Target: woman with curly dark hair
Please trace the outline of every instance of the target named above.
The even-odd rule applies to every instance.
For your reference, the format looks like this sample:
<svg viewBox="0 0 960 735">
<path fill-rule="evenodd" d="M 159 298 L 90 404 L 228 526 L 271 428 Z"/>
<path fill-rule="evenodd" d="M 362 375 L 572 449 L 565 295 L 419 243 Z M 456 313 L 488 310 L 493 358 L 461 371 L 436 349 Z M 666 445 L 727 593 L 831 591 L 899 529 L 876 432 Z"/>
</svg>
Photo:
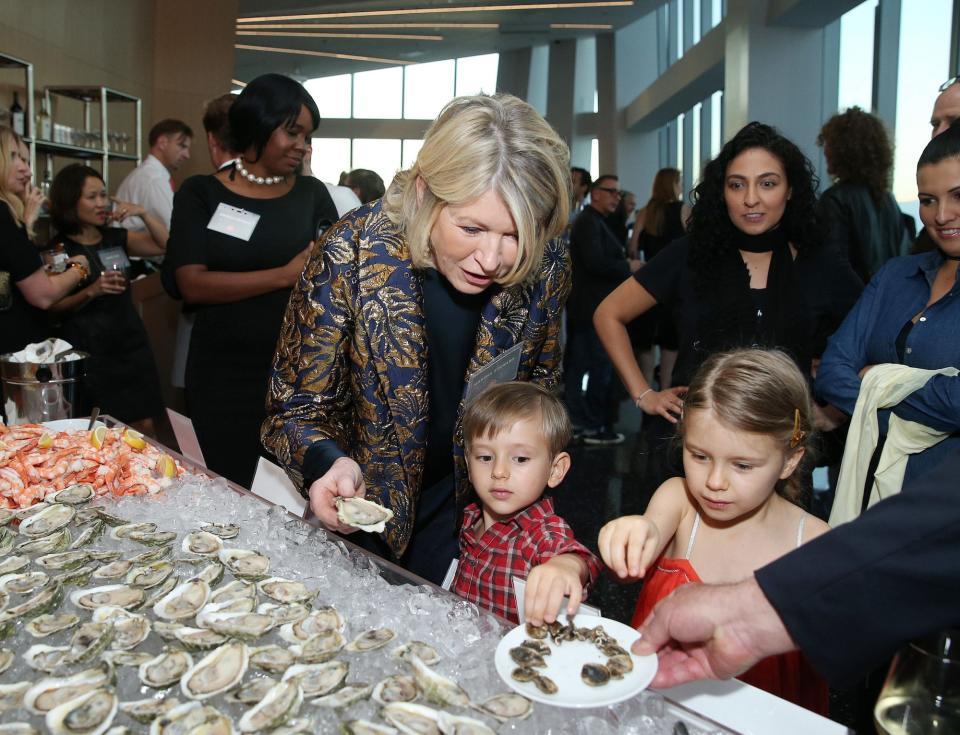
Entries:
<svg viewBox="0 0 960 735">
<path fill-rule="evenodd" d="M 813 360 L 820 355 L 826 340 L 856 300 L 863 286 L 845 261 L 830 248 L 825 248 L 815 209 L 816 180 L 810 162 L 794 144 L 769 125 L 753 122 L 744 127 L 705 168 L 702 179 L 695 189 L 687 235 L 673 242 L 604 300 L 593 315 L 596 329 L 629 394 L 644 412 L 676 424 L 689 378 L 710 354 L 740 347 L 780 348 L 792 356 L 805 376 L 811 374 Z M 627 340 L 625 325 L 658 304 L 664 304 L 673 315 L 679 331 L 679 352 L 672 388 L 657 391 L 643 376 Z"/>
<path fill-rule="evenodd" d="M 855 106 L 830 118 L 821 129 L 817 142 L 823 149 L 829 173 L 835 180 L 834 184 L 822 194 L 820 201 L 820 213 L 829 231 L 829 241 L 847 255 L 853 268 L 865 284 L 888 259 L 906 253 L 910 244 L 910 238 L 900 209 L 890 190 L 893 161 L 893 148 L 884 125 L 879 118 Z"/>
</svg>

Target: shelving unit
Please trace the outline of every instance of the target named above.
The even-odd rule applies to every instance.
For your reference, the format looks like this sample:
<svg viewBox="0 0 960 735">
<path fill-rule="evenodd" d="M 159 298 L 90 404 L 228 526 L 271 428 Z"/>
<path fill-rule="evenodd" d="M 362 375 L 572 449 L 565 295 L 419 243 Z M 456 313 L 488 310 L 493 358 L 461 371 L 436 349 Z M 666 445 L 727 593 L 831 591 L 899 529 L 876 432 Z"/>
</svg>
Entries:
<svg viewBox="0 0 960 735">
<path fill-rule="evenodd" d="M 34 102 L 33 91 L 34 87 L 33 74 L 33 66 L 31 63 L 6 54 L 0 53 L 0 69 L 22 69 L 25 75 L 25 82 L 24 86 L 26 99 L 25 120 L 24 131 L 27 137 L 32 136 L 34 121 Z M 31 163 L 33 162 L 34 150 L 31 144 Z"/>
</svg>

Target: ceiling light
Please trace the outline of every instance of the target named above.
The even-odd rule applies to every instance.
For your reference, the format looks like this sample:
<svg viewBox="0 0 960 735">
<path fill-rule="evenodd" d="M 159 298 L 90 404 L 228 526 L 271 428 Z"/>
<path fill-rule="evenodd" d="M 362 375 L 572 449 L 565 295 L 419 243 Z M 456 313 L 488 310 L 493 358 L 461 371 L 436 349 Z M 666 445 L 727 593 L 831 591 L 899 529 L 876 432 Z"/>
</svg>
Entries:
<svg viewBox="0 0 960 735">
<path fill-rule="evenodd" d="M 445 29 L 494 30 L 499 28 L 499 23 L 447 23 L 439 22 L 437 23 L 288 23 L 246 24 L 238 25 L 238 28 L 261 30 L 269 30 L 338 29 L 361 30 L 386 29 Z"/>
<path fill-rule="evenodd" d="M 235 49 L 244 50 L 311 56 L 357 61 L 363 61 L 395 65 L 407 65 L 415 62 L 358 55 L 329 52 L 325 52 L 302 49 L 283 48 L 266 46 L 257 46 L 241 44 L 235 44 Z"/>
<path fill-rule="evenodd" d="M 541 3 L 531 3 L 508 5 L 468 6 L 455 6 L 440 8 L 433 7 L 341 12 L 238 18 L 237 23 L 246 23 L 270 21 L 320 19 L 388 16 L 396 15 L 436 14 L 475 12 L 497 12 L 521 10 L 556 10 L 586 8 L 617 7 L 630 6 L 634 4 L 633 0 L 601 0 L 597 2 Z"/>
<path fill-rule="evenodd" d="M 612 30 L 613 26 L 610 24 L 580 24 L 572 23 L 566 24 L 557 23 L 549 25 L 551 29 L 578 30 Z"/>
<path fill-rule="evenodd" d="M 362 33 L 309 32 L 263 31 L 255 31 L 237 30 L 236 36 L 262 36 L 285 37 L 328 38 L 369 39 L 398 40 L 443 41 L 444 37 L 440 35 L 406 34 Z"/>
<path fill-rule="evenodd" d="M 236 79 L 231 79 L 231 83 L 235 86 L 242 88 L 246 86 L 246 83 Z"/>
</svg>

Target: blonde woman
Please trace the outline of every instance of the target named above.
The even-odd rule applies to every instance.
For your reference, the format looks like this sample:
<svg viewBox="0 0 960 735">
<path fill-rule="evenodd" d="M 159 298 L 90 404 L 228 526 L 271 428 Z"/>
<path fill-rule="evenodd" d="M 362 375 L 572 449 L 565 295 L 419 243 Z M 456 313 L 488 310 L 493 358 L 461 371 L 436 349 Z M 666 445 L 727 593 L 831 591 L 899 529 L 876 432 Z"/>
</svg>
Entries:
<svg viewBox="0 0 960 735">
<path fill-rule="evenodd" d="M 84 256 L 70 258 L 68 270 L 59 274 L 49 274 L 44 268 L 38 249 L 31 243 L 24 209 L 29 217 L 36 203 L 37 195 L 31 186 L 29 161 L 22 154 L 23 146 L 20 137 L 10 127 L 0 126 L 0 354 L 17 351 L 29 343 L 41 340 L 49 335 L 42 310 L 46 310 L 80 283 L 88 273 L 88 263 Z"/>
<path fill-rule="evenodd" d="M 328 527 L 346 533 L 356 529 L 338 522 L 335 499 L 368 494 L 395 513 L 381 538 L 364 534 L 359 543 L 438 583 L 457 552 L 456 511 L 464 506 L 469 491 L 460 422 L 465 399 L 481 385 L 483 368 L 500 358 L 499 380 L 529 380 L 551 388 L 558 384 L 560 315 L 570 287 L 569 259 L 563 246 L 551 241 L 563 231 L 569 207 L 569 153 L 566 145 L 532 107 L 513 96 L 481 96 L 457 98 L 448 104 L 428 131 L 415 165 L 397 175 L 382 199 L 360 207 L 328 231 L 316 249 L 291 296 L 276 356 L 263 439 L 309 498 L 312 511 Z"/>
</svg>

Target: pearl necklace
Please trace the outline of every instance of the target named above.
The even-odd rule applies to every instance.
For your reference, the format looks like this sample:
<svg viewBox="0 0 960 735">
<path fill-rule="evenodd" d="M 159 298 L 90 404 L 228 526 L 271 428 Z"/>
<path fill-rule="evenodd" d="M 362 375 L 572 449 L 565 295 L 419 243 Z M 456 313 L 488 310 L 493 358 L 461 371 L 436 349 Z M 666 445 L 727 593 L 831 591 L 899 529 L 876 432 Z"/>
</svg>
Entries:
<svg viewBox="0 0 960 735">
<path fill-rule="evenodd" d="M 240 175 L 252 183 L 260 185 L 274 185 L 285 181 L 286 176 L 266 176 L 268 177 L 257 176 L 249 171 L 245 168 L 240 157 L 237 157 L 234 162 L 236 168 Z"/>
</svg>

